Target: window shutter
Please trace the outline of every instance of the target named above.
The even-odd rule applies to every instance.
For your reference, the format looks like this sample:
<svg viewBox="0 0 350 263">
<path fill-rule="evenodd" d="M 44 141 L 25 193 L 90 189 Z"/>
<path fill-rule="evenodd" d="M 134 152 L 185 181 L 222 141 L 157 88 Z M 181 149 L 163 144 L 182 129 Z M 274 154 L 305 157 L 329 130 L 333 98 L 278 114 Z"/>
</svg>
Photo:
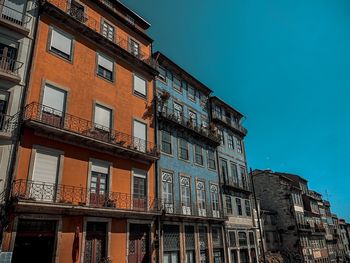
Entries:
<svg viewBox="0 0 350 263">
<path fill-rule="evenodd" d="M 146 96 L 146 91 L 147 87 L 146 82 L 145 80 L 135 75 L 134 76 L 134 90 L 139 93 Z"/>
<path fill-rule="evenodd" d="M 94 122 L 97 124 L 102 126 L 106 128 L 111 128 L 111 110 L 99 105 L 95 105 L 95 117 Z"/>
<path fill-rule="evenodd" d="M 43 104 L 45 106 L 51 107 L 52 108 L 58 111 L 63 112 L 64 112 L 65 104 L 65 100 L 66 92 L 53 87 L 48 85 L 46 85 L 44 89 Z"/>
<path fill-rule="evenodd" d="M 59 155 L 43 151 L 37 151 L 35 157 L 35 159 L 33 175 L 32 179 L 33 181 L 49 183 L 55 184 L 57 179 L 57 175 L 59 162 Z"/>
<path fill-rule="evenodd" d="M 114 62 L 107 58 L 99 54 L 98 55 L 98 65 L 112 72 L 113 72 L 113 66 Z"/>
<path fill-rule="evenodd" d="M 22 22 L 23 15 L 25 6 L 25 0 L 19 0 L 15 1 L 5 0 L 3 9 L 2 14 L 8 16 L 18 21 Z"/>
<path fill-rule="evenodd" d="M 105 174 L 108 174 L 109 172 L 109 165 L 101 162 L 95 161 L 92 164 L 91 171 L 94 172 Z"/>
<path fill-rule="evenodd" d="M 138 121 L 134 121 L 134 137 L 144 140 L 146 140 L 146 126 L 145 124 Z"/>
<path fill-rule="evenodd" d="M 72 39 L 53 29 L 52 32 L 51 42 L 51 46 L 70 56 L 71 52 L 71 49 Z"/>
</svg>

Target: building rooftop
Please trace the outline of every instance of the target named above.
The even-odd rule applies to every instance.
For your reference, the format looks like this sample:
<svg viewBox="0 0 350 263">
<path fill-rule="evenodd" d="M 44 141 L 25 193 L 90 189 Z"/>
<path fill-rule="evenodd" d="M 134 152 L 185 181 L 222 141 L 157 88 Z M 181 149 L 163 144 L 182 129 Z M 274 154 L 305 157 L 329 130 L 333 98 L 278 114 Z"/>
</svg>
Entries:
<svg viewBox="0 0 350 263">
<path fill-rule="evenodd" d="M 159 51 L 158 51 L 153 54 L 153 57 L 161 66 L 166 68 L 170 70 L 178 76 L 199 90 L 200 90 L 206 95 L 210 95 L 212 92 L 212 90 L 196 78 L 186 71 L 172 60 Z"/>
<path fill-rule="evenodd" d="M 243 117 L 244 117 L 244 115 L 236 109 L 231 106 L 218 97 L 217 96 L 213 96 L 212 98 L 211 96 L 211 101 L 218 105 L 219 105 L 227 109 L 233 113 L 240 119 Z"/>
<path fill-rule="evenodd" d="M 152 25 L 148 22 L 143 18 L 120 1 L 118 0 L 112 0 L 114 3 L 131 17 L 145 30 L 149 28 Z"/>
</svg>

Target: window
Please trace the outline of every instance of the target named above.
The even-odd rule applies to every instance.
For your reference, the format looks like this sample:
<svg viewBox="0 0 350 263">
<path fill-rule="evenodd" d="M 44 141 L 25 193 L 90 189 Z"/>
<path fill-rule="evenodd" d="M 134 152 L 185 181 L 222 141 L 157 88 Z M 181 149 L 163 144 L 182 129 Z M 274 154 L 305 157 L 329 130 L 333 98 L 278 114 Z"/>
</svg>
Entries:
<svg viewBox="0 0 350 263">
<path fill-rule="evenodd" d="M 114 27 L 110 24 L 105 21 L 103 21 L 102 26 L 102 35 L 108 39 L 112 41 L 114 41 L 115 31 Z"/>
<path fill-rule="evenodd" d="M 6 117 L 3 115 L 6 115 L 7 111 L 8 101 L 9 93 L 7 92 L 2 92 L 1 90 L 0 95 L 0 130 L 4 129 L 5 123 L 6 121 Z"/>
<path fill-rule="evenodd" d="M 182 105 L 178 104 L 179 103 L 174 103 L 174 114 L 175 118 L 179 121 L 181 121 L 183 117 L 183 109 Z"/>
<path fill-rule="evenodd" d="M 190 182 L 190 178 L 183 176 L 181 176 L 180 179 L 180 187 L 181 195 L 182 213 L 185 215 L 191 215 L 191 201 Z"/>
<path fill-rule="evenodd" d="M 171 133 L 168 132 L 163 130 L 162 132 L 161 130 L 161 151 L 168 154 L 172 154 L 172 142 Z"/>
<path fill-rule="evenodd" d="M 231 196 L 227 195 L 226 196 L 226 204 L 227 214 L 232 215 L 233 213 L 232 205 Z"/>
<path fill-rule="evenodd" d="M 231 231 L 229 231 L 229 239 L 230 245 L 231 247 L 235 247 L 236 245 L 236 236 L 235 232 Z"/>
<path fill-rule="evenodd" d="M 134 145 L 135 149 L 139 150 L 140 151 L 145 152 L 147 148 L 147 126 L 145 123 L 135 120 L 134 119 L 133 127 Z"/>
<path fill-rule="evenodd" d="M 238 153 L 242 153 L 243 152 L 242 145 L 242 141 L 241 140 L 237 138 L 237 151 Z"/>
<path fill-rule="evenodd" d="M 200 181 L 198 181 L 196 185 L 197 196 L 197 200 L 199 216 L 206 216 L 206 207 L 205 186 L 204 182 Z"/>
<path fill-rule="evenodd" d="M 228 168 L 227 161 L 223 159 L 220 159 L 221 167 L 221 175 L 222 179 L 227 179 L 228 177 Z"/>
<path fill-rule="evenodd" d="M 236 199 L 237 213 L 239 216 L 242 216 L 243 212 L 242 214 L 242 208 L 241 199 L 237 198 Z"/>
<path fill-rule="evenodd" d="M 203 151 L 202 147 L 197 144 L 194 145 L 195 153 L 195 163 L 201 165 L 205 164 L 204 163 L 203 156 Z"/>
<path fill-rule="evenodd" d="M 215 106 L 214 111 L 214 113 L 215 117 L 216 117 L 220 119 L 221 119 L 221 108 L 219 106 Z"/>
<path fill-rule="evenodd" d="M 143 209 L 147 209 L 147 171 L 144 171 L 136 169 L 133 172 L 133 207 L 136 208 Z"/>
<path fill-rule="evenodd" d="M 70 60 L 72 59 L 72 47 L 73 39 L 65 33 L 64 33 L 60 30 L 53 28 L 52 29 L 51 34 L 50 49 L 51 51 L 64 58 Z"/>
<path fill-rule="evenodd" d="M 99 129 L 109 131 L 111 127 L 111 114 L 112 114 L 111 110 L 105 107 L 98 104 L 96 104 L 95 107 L 95 115 L 94 119 L 95 127 Z"/>
<path fill-rule="evenodd" d="M 242 185 L 241 185 L 244 189 L 248 189 L 248 184 L 247 179 L 246 168 L 242 166 L 241 168 L 240 166 L 240 172 L 242 183 Z"/>
<path fill-rule="evenodd" d="M 182 84 L 180 79 L 174 76 L 173 77 L 173 88 L 178 91 L 181 92 L 182 92 Z"/>
<path fill-rule="evenodd" d="M 2 18 L 11 21 L 11 22 L 22 26 L 23 24 L 24 13 L 26 9 L 26 1 L 22 0 L 23 1 L 4 0 L 6 1 L 2 7 L 1 15 L 2 13 Z M 4 2 L 3 0 L 2 3 Z"/>
<path fill-rule="evenodd" d="M 36 199 L 40 199 L 48 201 L 52 201 L 54 197 L 54 186 L 57 182 L 57 176 L 59 165 L 60 158 L 58 154 L 45 150 L 37 149 L 35 156 L 33 172 L 32 181 L 42 184 L 43 183 L 48 185 L 45 187 L 39 193 L 43 195 L 38 195 L 37 196 L 38 192 L 32 191 Z M 47 192 L 43 192 L 46 188 Z"/>
<path fill-rule="evenodd" d="M 216 170 L 215 152 L 212 150 L 208 150 L 208 167 L 211 169 Z"/>
<path fill-rule="evenodd" d="M 229 112 L 225 112 L 225 115 L 226 123 L 231 124 L 231 114 Z"/>
<path fill-rule="evenodd" d="M 52 114 L 58 116 L 62 117 L 63 113 L 65 110 L 66 96 L 66 92 L 62 90 L 56 88 L 50 85 L 46 84 L 44 88 L 44 92 L 42 104 L 43 104 L 43 112 Z"/>
<path fill-rule="evenodd" d="M 239 244 L 241 246 L 247 246 L 247 236 L 245 232 L 238 232 Z"/>
<path fill-rule="evenodd" d="M 252 246 L 256 245 L 255 244 L 254 233 L 253 232 L 249 232 L 249 244 Z"/>
<path fill-rule="evenodd" d="M 185 160 L 189 160 L 189 156 L 188 143 L 185 139 L 181 138 L 179 140 L 179 158 Z"/>
<path fill-rule="evenodd" d="M 159 79 L 160 79 L 165 82 L 166 82 L 167 73 L 165 69 L 159 66 L 158 68 L 159 76 L 158 74 Z"/>
<path fill-rule="evenodd" d="M 90 203 L 96 205 L 97 205 L 101 204 L 101 200 L 104 200 L 108 191 L 108 185 L 109 166 L 108 164 L 97 161 L 93 161 L 91 165 L 91 169 L 90 190 Z"/>
<path fill-rule="evenodd" d="M 225 145 L 225 141 L 224 132 L 223 130 L 218 130 L 218 132 L 220 136 L 221 141 L 221 145 L 224 146 Z"/>
<path fill-rule="evenodd" d="M 211 185 L 210 187 L 210 191 L 211 199 L 212 203 L 213 217 L 218 217 L 220 216 L 219 211 L 219 195 L 218 186 L 216 185 Z"/>
<path fill-rule="evenodd" d="M 251 210 L 250 201 L 249 200 L 245 200 L 245 204 L 246 216 L 249 216 L 250 218 L 251 214 Z"/>
<path fill-rule="evenodd" d="M 97 60 L 98 64 L 97 71 L 98 76 L 100 76 L 108 80 L 113 81 L 114 77 L 114 61 L 101 54 L 97 54 L 98 58 Z"/>
<path fill-rule="evenodd" d="M 195 126 L 197 125 L 197 114 L 194 112 L 190 110 L 189 111 L 189 119 L 192 125 Z"/>
<path fill-rule="evenodd" d="M 239 183 L 239 178 L 238 173 L 237 166 L 236 164 L 231 162 L 230 164 L 231 168 L 231 175 L 233 179 L 233 182 L 238 185 Z"/>
<path fill-rule="evenodd" d="M 234 149 L 234 139 L 233 135 L 229 134 L 228 135 L 228 146 L 230 149 Z"/>
<path fill-rule="evenodd" d="M 135 40 L 131 39 L 130 38 L 129 43 L 130 53 L 136 57 L 139 57 L 140 55 L 140 47 L 139 42 L 138 44 Z"/>
<path fill-rule="evenodd" d="M 134 91 L 135 93 L 144 97 L 146 97 L 147 93 L 147 81 L 142 78 L 134 74 Z"/>
<path fill-rule="evenodd" d="M 172 213 L 174 212 L 173 195 L 173 175 L 170 173 L 162 171 L 162 195 L 164 208 L 167 213 Z"/>
<path fill-rule="evenodd" d="M 195 101 L 195 90 L 192 86 L 188 85 L 188 98 L 193 101 Z"/>
<path fill-rule="evenodd" d="M 85 23 L 87 19 L 85 16 L 85 10 L 84 6 L 77 2 L 78 1 L 72 0 L 71 2 L 69 11 L 70 15 L 80 22 L 83 23 Z"/>
</svg>

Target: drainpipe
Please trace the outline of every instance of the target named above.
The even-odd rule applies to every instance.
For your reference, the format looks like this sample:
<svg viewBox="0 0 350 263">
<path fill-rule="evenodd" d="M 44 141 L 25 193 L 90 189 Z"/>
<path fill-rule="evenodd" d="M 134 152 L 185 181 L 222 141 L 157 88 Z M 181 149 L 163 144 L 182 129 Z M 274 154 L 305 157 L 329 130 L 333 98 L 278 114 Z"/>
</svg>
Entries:
<svg viewBox="0 0 350 263">
<path fill-rule="evenodd" d="M 263 262 L 266 263 L 265 250 L 264 242 L 263 239 L 263 235 L 261 223 L 260 215 L 259 211 L 258 206 L 256 195 L 255 188 L 253 180 L 253 177 L 252 168 L 250 168 L 250 174 L 251 182 L 253 193 L 255 203 L 257 214 L 258 224 L 260 235 L 262 248 Z"/>
<path fill-rule="evenodd" d="M 28 61 L 28 65 L 27 69 L 25 73 L 25 84 L 21 95 L 20 108 L 19 108 L 17 124 L 15 137 L 11 155 L 9 162 L 8 170 L 8 177 L 6 180 L 6 186 L 4 187 L 5 191 L 4 199 L 5 203 L 5 211 L 4 218 L 7 218 L 7 210 L 8 208 L 11 189 L 12 182 L 14 174 L 17 156 L 18 149 L 20 144 L 21 133 L 22 127 L 22 116 L 27 96 L 28 88 L 31 78 L 30 74 L 33 66 L 33 59 L 35 47 L 36 47 L 38 26 L 40 19 L 40 2 L 39 2 L 37 17 L 33 16 L 34 23 L 33 38 L 31 45 L 30 51 L 30 55 Z M 2 239 L 4 227 L 2 226 L 0 233 L 0 243 L 2 243 Z M 34 0 L 32 2 L 32 7 L 36 6 L 35 5 Z"/>
</svg>

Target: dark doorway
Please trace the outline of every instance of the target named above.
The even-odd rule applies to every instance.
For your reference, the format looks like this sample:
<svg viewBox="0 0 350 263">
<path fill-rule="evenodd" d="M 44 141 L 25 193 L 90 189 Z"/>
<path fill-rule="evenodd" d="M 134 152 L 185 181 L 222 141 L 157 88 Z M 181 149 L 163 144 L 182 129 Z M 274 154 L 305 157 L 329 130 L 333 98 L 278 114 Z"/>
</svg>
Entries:
<svg viewBox="0 0 350 263">
<path fill-rule="evenodd" d="M 128 259 L 128 263 L 145 263 L 149 262 L 149 226 L 147 225 L 130 224 L 129 237 Z"/>
<path fill-rule="evenodd" d="M 12 259 L 12 263 L 20 263 L 25 262 L 33 260 L 37 263 L 46 263 L 53 262 L 54 249 L 55 245 L 56 221 L 30 220 L 19 220 L 17 230 L 14 249 Z"/>
<path fill-rule="evenodd" d="M 106 223 L 100 222 L 87 222 L 86 239 L 84 257 L 84 263 L 99 263 L 106 259 L 106 246 L 107 230 Z"/>
</svg>

